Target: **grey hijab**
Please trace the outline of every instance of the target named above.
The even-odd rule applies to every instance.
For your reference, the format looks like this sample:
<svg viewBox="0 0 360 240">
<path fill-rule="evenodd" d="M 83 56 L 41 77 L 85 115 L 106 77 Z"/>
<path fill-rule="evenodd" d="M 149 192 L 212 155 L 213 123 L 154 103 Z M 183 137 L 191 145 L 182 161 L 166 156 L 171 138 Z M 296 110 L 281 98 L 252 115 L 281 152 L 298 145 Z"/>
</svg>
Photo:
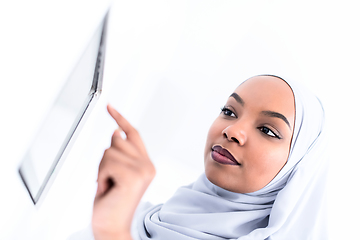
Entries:
<svg viewBox="0 0 360 240">
<path fill-rule="evenodd" d="M 265 187 L 255 192 L 245 194 L 230 192 L 211 183 L 203 173 L 192 185 L 179 188 L 172 198 L 162 205 L 153 206 L 138 216 L 138 231 L 142 240 L 149 239 L 159 240 L 220 239 L 258 240 L 293 239 L 327 239 L 326 208 L 326 190 L 327 157 L 325 156 L 324 111 L 321 103 L 317 97 L 297 83 L 282 79 L 292 88 L 295 98 L 295 109 L 296 113 L 294 131 L 287 163 L 272 181 Z"/>
</svg>

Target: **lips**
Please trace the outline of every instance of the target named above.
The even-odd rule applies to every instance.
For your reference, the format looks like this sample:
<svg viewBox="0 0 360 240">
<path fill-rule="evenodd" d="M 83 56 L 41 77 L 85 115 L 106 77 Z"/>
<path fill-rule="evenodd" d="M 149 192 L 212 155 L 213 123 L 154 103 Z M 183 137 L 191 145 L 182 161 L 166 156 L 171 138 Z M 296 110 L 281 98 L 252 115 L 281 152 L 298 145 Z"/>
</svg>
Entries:
<svg viewBox="0 0 360 240">
<path fill-rule="evenodd" d="M 220 164 L 236 165 L 240 165 L 233 156 L 228 150 L 218 145 L 212 147 L 211 157 L 217 162 L 222 163 Z"/>
</svg>

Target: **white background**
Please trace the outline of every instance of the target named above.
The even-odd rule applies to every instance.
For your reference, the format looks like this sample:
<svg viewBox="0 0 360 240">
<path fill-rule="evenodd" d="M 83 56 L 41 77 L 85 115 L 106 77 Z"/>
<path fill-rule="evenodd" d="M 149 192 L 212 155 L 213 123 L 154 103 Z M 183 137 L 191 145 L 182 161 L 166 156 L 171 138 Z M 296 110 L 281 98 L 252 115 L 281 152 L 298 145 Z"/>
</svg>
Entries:
<svg viewBox="0 0 360 240">
<path fill-rule="evenodd" d="M 89 225 L 98 164 L 116 126 L 106 113 L 105 106 L 109 102 L 125 115 L 141 133 L 158 173 L 143 199 L 157 203 L 164 202 L 179 186 L 193 182 L 203 170 L 202 160 L 207 131 L 229 95 L 239 83 L 251 76 L 263 73 L 284 75 L 301 81 L 319 96 L 326 108 L 332 165 L 329 182 L 329 215 L 331 239 L 354 239 L 358 238 L 357 225 L 360 178 L 358 172 L 360 158 L 356 151 L 360 141 L 358 93 L 360 41 L 359 26 L 360 18 L 356 1 L 173 1 L 114 1 L 111 9 L 103 93 L 77 140 L 45 200 L 39 208 L 34 207 L 17 173 L 18 166 L 59 90 L 93 34 L 108 6 L 108 2 L 100 1 L 14 1 L 10 3 L 1 2 L 0 9 L 1 42 L 0 46 L 1 84 L 0 104 L 1 108 L 0 194 L 0 239 L 64 239 L 72 232 Z"/>
</svg>

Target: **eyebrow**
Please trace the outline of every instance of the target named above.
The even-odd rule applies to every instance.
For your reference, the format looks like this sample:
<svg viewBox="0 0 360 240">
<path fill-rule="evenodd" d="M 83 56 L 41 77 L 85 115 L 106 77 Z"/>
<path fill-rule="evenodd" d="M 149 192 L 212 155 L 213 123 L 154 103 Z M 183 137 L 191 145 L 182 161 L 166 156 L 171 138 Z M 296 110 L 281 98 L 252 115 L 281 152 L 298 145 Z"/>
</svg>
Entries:
<svg viewBox="0 0 360 240">
<path fill-rule="evenodd" d="M 282 114 L 277 112 L 271 111 L 262 111 L 261 114 L 266 116 L 279 118 L 283 120 L 288 126 L 290 129 L 291 131 L 291 127 L 289 122 L 286 117 Z M 230 97 L 233 97 L 237 102 L 243 106 L 245 105 L 245 103 L 243 99 L 236 93 L 235 92 L 231 94 Z"/>
<path fill-rule="evenodd" d="M 291 131 L 291 127 L 289 122 L 285 116 L 277 112 L 271 111 L 263 111 L 260 113 L 266 116 L 279 118 L 282 119 L 289 127 Z"/>
<path fill-rule="evenodd" d="M 236 93 L 233 93 L 229 96 L 232 97 L 239 103 L 240 103 L 243 107 L 245 103 L 243 99 Z"/>
</svg>

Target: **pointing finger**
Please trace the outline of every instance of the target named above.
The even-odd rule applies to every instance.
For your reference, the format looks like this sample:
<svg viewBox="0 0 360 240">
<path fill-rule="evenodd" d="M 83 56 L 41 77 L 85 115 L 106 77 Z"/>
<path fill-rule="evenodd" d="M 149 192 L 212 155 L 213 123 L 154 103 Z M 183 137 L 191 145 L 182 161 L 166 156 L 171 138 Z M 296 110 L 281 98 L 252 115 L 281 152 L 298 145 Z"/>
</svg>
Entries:
<svg viewBox="0 0 360 240">
<path fill-rule="evenodd" d="M 133 127 L 131 125 L 118 111 L 109 104 L 107 105 L 107 109 L 109 113 L 116 122 L 120 128 L 121 129 L 127 134 L 131 132 Z"/>
<path fill-rule="evenodd" d="M 145 151 L 146 153 L 145 147 L 139 134 L 135 128 L 115 109 L 109 104 L 108 104 L 107 108 L 110 115 L 111 115 L 118 125 L 126 135 L 126 138 L 130 141 L 142 151 Z"/>
</svg>

